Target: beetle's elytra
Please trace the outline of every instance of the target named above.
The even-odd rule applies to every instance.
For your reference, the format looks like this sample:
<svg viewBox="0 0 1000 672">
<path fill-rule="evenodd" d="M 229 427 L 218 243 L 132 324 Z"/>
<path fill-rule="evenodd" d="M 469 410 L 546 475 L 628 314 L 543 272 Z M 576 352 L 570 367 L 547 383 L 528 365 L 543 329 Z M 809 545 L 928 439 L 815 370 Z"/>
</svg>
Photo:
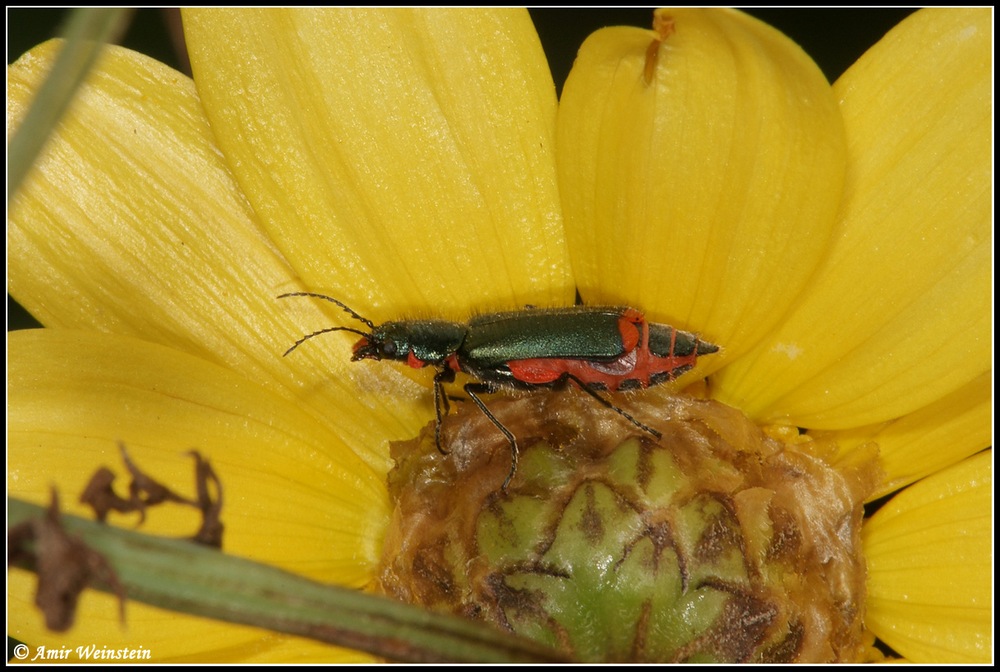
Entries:
<svg viewBox="0 0 1000 672">
<path fill-rule="evenodd" d="M 518 451 L 515 437 L 489 410 L 479 395 L 506 387 L 524 389 L 572 381 L 598 401 L 624 417 L 639 428 L 659 438 L 660 434 L 613 404 L 598 392 L 645 388 L 672 380 L 693 367 L 698 357 L 719 351 L 719 347 L 694 335 L 667 325 L 647 322 L 643 314 L 634 308 L 578 306 L 559 308 L 537 308 L 479 315 L 464 323 L 441 320 L 417 320 L 391 321 L 376 325 L 335 298 L 311 292 L 291 292 L 278 297 L 315 297 L 334 303 L 366 327 L 368 331 L 342 326 L 326 328 L 303 336 L 283 354 L 288 355 L 307 340 L 324 333 L 343 330 L 362 336 L 353 347 L 352 362 L 364 359 L 401 361 L 414 368 L 433 367 L 437 446 L 440 451 L 440 423 L 450 410 L 442 384 L 454 381 L 456 372 L 464 372 L 478 381 L 463 386 L 467 395 L 505 436 L 511 446 L 512 466 L 502 487 L 504 491 L 516 472 Z"/>
</svg>

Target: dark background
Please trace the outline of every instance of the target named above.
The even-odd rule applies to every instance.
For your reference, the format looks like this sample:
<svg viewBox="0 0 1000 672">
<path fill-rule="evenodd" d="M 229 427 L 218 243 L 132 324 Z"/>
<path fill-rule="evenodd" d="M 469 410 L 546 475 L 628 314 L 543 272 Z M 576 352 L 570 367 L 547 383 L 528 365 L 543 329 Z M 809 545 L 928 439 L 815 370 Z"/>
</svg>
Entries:
<svg viewBox="0 0 1000 672">
<path fill-rule="evenodd" d="M 897 9 L 754 9 L 748 13 L 776 27 L 798 43 L 818 64 L 832 82 L 875 42 L 913 10 Z M 578 47 L 589 34 L 601 27 L 616 25 L 652 26 L 652 9 L 533 9 L 531 13 L 548 57 L 556 85 L 560 90 L 575 57 Z M 177 10 L 141 9 L 134 12 L 129 28 L 119 43 L 187 72 L 186 60 L 180 47 L 179 16 Z M 57 35 L 67 11 L 54 9 L 7 9 L 8 64 L 38 43 Z M 7 326 L 11 329 L 39 326 L 30 315 L 8 297 Z"/>
</svg>

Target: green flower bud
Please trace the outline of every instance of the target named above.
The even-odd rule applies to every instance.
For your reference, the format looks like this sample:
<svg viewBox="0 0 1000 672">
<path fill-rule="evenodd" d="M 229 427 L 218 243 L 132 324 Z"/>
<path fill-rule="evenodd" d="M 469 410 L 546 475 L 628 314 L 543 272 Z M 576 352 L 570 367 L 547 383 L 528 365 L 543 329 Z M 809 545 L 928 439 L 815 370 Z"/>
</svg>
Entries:
<svg viewBox="0 0 1000 672">
<path fill-rule="evenodd" d="M 723 662 L 852 661 L 862 656 L 865 567 L 860 545 L 862 502 L 878 475 L 870 459 L 842 473 L 806 450 L 816 446 L 794 434 L 791 444 L 772 438 L 734 409 L 712 401 L 645 394 L 628 404 L 627 411 L 663 433 L 659 441 L 587 396 L 573 391 L 491 400 L 490 410 L 517 437 L 520 450 L 516 475 L 505 492 L 500 488 L 511 465 L 510 445 L 491 422 L 470 403 L 442 424 L 444 456 L 436 450 L 432 426 L 418 440 L 393 446 L 397 465 L 389 479 L 397 507 L 386 540 L 380 577 L 382 591 L 408 601 L 490 623 L 546 643 L 581 661 L 669 662 Z"/>
</svg>

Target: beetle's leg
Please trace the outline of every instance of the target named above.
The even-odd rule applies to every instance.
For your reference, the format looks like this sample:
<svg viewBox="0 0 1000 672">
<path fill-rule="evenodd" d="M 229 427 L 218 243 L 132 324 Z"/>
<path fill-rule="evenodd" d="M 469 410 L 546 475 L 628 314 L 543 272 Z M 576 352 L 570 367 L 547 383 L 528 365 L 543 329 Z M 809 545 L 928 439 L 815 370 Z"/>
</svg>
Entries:
<svg viewBox="0 0 1000 672">
<path fill-rule="evenodd" d="M 501 487 L 502 491 L 506 492 L 508 486 L 516 472 L 518 461 L 518 449 L 515 437 L 498 419 L 487 407 L 477 394 L 487 393 L 495 391 L 489 384 L 479 383 L 469 383 L 464 386 L 464 390 L 473 401 L 485 415 L 503 434 L 507 439 L 510 445 L 511 453 L 511 468 L 506 478 Z"/>
<path fill-rule="evenodd" d="M 454 370 L 443 368 L 438 370 L 434 378 L 434 401 L 436 417 L 435 430 L 435 441 L 438 451 L 442 454 L 447 454 L 448 451 L 444 450 L 441 443 L 441 425 L 443 418 L 449 414 L 450 410 L 450 404 L 448 399 L 448 395 L 444 393 L 443 387 L 443 383 L 454 381 Z"/>
<path fill-rule="evenodd" d="M 598 392 L 588 387 L 585 383 L 575 376 L 569 373 L 563 373 L 564 377 L 574 382 L 585 392 L 602 404 L 620 415 L 639 428 L 658 438 L 662 438 L 662 433 L 641 422 L 624 410 L 615 405 L 610 401 L 601 396 Z"/>
</svg>

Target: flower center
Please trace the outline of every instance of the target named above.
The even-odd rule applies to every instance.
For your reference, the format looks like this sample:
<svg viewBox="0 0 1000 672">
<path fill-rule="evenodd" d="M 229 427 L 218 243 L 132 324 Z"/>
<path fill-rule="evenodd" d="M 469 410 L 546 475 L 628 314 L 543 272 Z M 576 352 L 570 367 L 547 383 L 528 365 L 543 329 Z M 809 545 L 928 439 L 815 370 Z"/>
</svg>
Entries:
<svg viewBox="0 0 1000 672">
<path fill-rule="evenodd" d="M 402 600 L 480 620 L 547 643 L 581 661 L 680 662 L 850 661 L 862 655 L 865 566 L 860 544 L 863 499 L 873 485 L 874 464 L 843 473 L 809 452 L 811 441 L 773 439 L 738 411 L 713 401 L 646 393 L 624 401 L 625 410 L 663 433 L 658 441 L 578 390 L 490 400 L 490 411 L 516 436 L 520 447 L 518 469 L 506 492 L 500 488 L 510 468 L 510 444 L 478 409 L 467 403 L 441 425 L 444 456 L 436 450 L 432 425 L 416 440 L 392 446 L 397 465 L 388 479 L 397 506 L 387 535 L 379 577 L 381 590 Z"/>
</svg>

